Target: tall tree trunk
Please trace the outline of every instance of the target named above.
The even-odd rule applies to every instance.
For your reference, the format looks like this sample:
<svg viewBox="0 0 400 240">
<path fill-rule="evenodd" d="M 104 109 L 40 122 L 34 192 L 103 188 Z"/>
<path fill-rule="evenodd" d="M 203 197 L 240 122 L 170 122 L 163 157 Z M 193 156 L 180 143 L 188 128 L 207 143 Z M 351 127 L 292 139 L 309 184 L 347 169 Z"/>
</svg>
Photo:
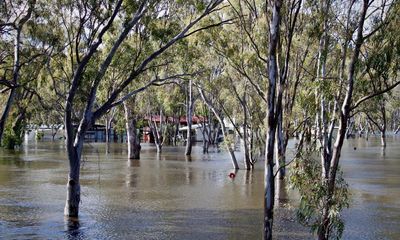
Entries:
<svg viewBox="0 0 400 240">
<path fill-rule="evenodd" d="M 191 155 L 192 147 L 192 125 L 193 105 L 193 100 L 192 85 L 192 81 L 190 78 L 188 85 L 186 106 L 187 126 L 187 139 L 186 144 L 185 155 Z"/>
<path fill-rule="evenodd" d="M 355 72 L 361 47 L 364 39 L 363 36 L 363 28 L 365 19 L 369 4 L 369 0 L 363 0 L 363 4 L 361 6 L 361 12 L 358 24 L 357 33 L 354 50 L 351 61 L 349 64 L 347 82 L 346 94 L 341 108 L 340 115 L 339 127 L 336 139 L 333 150 L 332 157 L 329 170 L 329 177 L 327 183 L 327 196 L 322 215 L 321 222 L 321 226 L 318 233 L 318 240 L 325 240 L 329 239 L 329 232 L 330 220 L 329 213 L 334 200 L 333 198 L 335 187 L 336 174 L 338 169 L 341 151 L 345 137 L 347 128 L 348 121 L 350 117 L 351 105 L 352 101 L 353 89 L 355 78 Z"/>
<path fill-rule="evenodd" d="M 276 166 L 278 166 L 278 173 L 277 177 L 280 179 L 284 179 L 286 172 L 286 168 L 285 166 L 286 162 L 285 149 L 286 149 L 285 145 L 285 141 L 283 133 L 283 121 L 282 117 L 283 113 L 281 108 L 281 110 L 278 116 L 277 122 L 276 139 L 276 144 L 275 142 L 276 148 Z"/>
<path fill-rule="evenodd" d="M 251 159 L 249 146 L 248 121 L 248 112 L 247 105 L 246 92 L 246 88 L 245 90 L 243 98 L 243 99 L 241 102 L 243 113 L 244 118 L 243 123 L 243 136 L 244 156 L 244 165 L 246 170 L 250 170 L 253 166 Z"/>
<path fill-rule="evenodd" d="M 276 90 L 279 72 L 277 62 L 277 53 L 279 41 L 280 13 L 282 2 L 279 0 L 271 0 L 269 4 L 271 6 L 272 16 L 269 25 L 269 47 L 268 70 L 268 88 L 267 99 L 268 103 L 267 118 L 266 156 L 265 163 L 265 179 L 264 216 L 264 240 L 272 240 L 273 215 L 275 192 L 275 181 L 273 169 L 274 169 L 274 148 L 276 129 L 277 124 L 275 102 L 276 104 Z"/>
<path fill-rule="evenodd" d="M 322 1 L 321 10 L 323 21 L 323 32 L 320 38 L 319 43 L 318 55 L 317 72 L 317 77 L 316 81 L 320 84 L 320 88 L 315 90 L 318 92 L 317 103 L 320 107 L 319 109 L 319 113 L 317 116 L 319 119 L 319 130 L 317 136 L 321 146 L 321 156 L 322 176 L 324 182 L 328 177 L 330 161 L 330 157 L 331 147 L 328 143 L 329 136 L 328 135 L 328 119 L 327 112 L 328 114 L 326 99 L 326 94 L 323 90 L 326 85 L 326 65 L 328 56 L 329 38 L 328 32 L 329 30 L 328 17 L 328 13 L 330 9 L 330 0 Z"/>
<path fill-rule="evenodd" d="M 133 113 L 132 108 L 132 104 L 134 104 L 135 100 L 131 101 L 126 101 L 123 103 L 124 107 L 125 115 L 126 127 L 127 137 L 128 155 L 128 159 L 140 159 L 140 152 L 141 148 L 140 143 L 140 139 L 138 138 L 136 126 L 136 119 Z"/>
</svg>

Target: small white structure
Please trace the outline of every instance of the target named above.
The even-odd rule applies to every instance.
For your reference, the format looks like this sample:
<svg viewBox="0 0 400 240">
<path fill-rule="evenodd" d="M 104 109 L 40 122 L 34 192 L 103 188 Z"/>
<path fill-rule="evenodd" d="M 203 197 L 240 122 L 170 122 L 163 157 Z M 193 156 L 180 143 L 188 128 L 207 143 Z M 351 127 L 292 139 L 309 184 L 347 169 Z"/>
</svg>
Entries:
<svg viewBox="0 0 400 240">
<path fill-rule="evenodd" d="M 192 126 L 192 130 L 194 134 L 192 134 L 193 138 L 193 141 L 198 142 L 199 142 L 203 141 L 202 126 L 202 124 L 193 124 Z M 184 126 L 179 128 L 179 135 L 180 135 L 182 139 L 186 139 L 188 128 L 187 126 Z"/>
</svg>

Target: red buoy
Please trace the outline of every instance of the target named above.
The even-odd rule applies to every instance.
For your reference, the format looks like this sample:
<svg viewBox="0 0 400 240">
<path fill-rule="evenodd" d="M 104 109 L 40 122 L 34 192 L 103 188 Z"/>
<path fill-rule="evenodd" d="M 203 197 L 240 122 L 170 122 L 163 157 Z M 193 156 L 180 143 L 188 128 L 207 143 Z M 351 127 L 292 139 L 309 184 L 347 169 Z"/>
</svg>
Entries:
<svg viewBox="0 0 400 240">
<path fill-rule="evenodd" d="M 230 173 L 229 176 L 230 178 L 234 178 L 235 177 L 235 173 Z"/>
</svg>

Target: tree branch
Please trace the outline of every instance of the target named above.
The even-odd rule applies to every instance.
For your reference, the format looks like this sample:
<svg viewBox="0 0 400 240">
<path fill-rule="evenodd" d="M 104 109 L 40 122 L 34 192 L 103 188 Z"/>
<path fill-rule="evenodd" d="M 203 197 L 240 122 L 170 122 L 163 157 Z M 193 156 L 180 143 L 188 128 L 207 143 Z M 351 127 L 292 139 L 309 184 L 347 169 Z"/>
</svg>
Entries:
<svg viewBox="0 0 400 240">
<path fill-rule="evenodd" d="M 380 95 L 390 91 L 391 90 L 400 84 L 400 81 L 398 81 L 396 82 L 385 89 L 382 90 L 369 95 L 365 96 L 361 98 L 351 107 L 350 111 L 352 111 L 357 108 L 360 104 L 372 98 Z"/>
<path fill-rule="evenodd" d="M 184 74 L 178 74 L 170 76 L 163 78 L 159 78 L 157 77 L 149 82 L 143 86 L 135 90 L 130 92 L 118 100 L 114 102 L 110 105 L 110 108 L 112 108 L 123 103 L 124 101 L 137 94 L 147 89 L 148 87 L 163 83 L 164 82 L 171 79 L 175 79 L 182 78 L 186 76 L 192 76 L 198 73 L 186 74 L 182 73 Z"/>
</svg>

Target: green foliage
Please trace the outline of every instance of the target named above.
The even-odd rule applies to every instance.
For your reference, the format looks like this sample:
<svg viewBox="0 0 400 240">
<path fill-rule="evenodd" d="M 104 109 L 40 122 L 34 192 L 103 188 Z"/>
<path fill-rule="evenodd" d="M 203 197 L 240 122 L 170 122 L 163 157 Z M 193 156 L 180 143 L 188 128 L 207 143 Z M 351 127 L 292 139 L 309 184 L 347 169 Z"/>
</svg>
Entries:
<svg viewBox="0 0 400 240">
<path fill-rule="evenodd" d="M 322 226 L 322 218 L 324 209 L 328 203 L 329 205 L 329 211 L 328 215 L 330 220 L 329 228 L 330 236 L 334 239 L 340 239 L 344 230 L 344 223 L 340 213 L 343 208 L 348 208 L 350 194 L 348 189 L 348 185 L 344 180 L 342 171 L 339 168 L 336 177 L 336 184 L 333 197 L 329 201 L 327 198 L 327 186 L 326 181 L 322 179 L 321 172 L 321 164 L 313 153 L 315 153 L 315 148 L 311 147 L 298 154 L 293 164 L 293 167 L 290 172 L 290 187 L 299 191 L 300 197 L 300 202 L 296 214 L 300 223 L 311 228 L 312 232 L 317 233 Z"/>
<path fill-rule="evenodd" d="M 35 136 L 36 140 L 41 140 L 44 136 L 44 132 L 37 132 Z"/>
<path fill-rule="evenodd" d="M 16 147 L 21 145 L 23 141 L 23 125 L 20 123 L 13 127 L 12 127 L 8 124 L 5 129 L 2 142 L 3 146 L 7 149 L 13 149 Z"/>
</svg>

